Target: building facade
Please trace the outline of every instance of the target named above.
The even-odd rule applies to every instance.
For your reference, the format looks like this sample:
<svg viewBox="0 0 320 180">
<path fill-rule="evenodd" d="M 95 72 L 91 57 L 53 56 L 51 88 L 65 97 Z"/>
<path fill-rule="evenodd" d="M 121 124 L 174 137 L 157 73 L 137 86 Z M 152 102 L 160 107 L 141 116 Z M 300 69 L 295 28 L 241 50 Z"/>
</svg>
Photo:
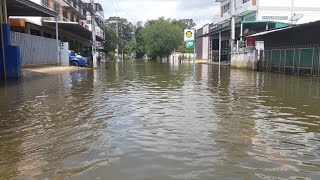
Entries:
<svg viewBox="0 0 320 180">
<path fill-rule="evenodd" d="M 74 50 L 80 52 L 87 47 L 87 49 L 92 47 L 92 33 L 90 29 L 90 26 L 87 22 L 87 12 L 91 10 L 87 8 L 83 0 L 30 0 L 35 3 L 46 7 L 58 13 L 58 17 L 10 17 L 10 22 L 11 30 L 14 31 L 49 38 L 56 38 L 56 22 L 58 25 L 58 39 L 62 42 L 69 42 L 69 49 Z"/>
<path fill-rule="evenodd" d="M 257 20 L 266 21 L 275 21 L 285 23 L 289 23 L 300 24 L 315 21 L 319 19 L 320 11 L 320 1 L 316 0 L 281 0 L 281 2 L 278 0 L 235 0 L 235 10 L 236 22 L 243 21 L 253 21 Z M 231 12 L 232 0 L 216 0 L 215 2 L 220 2 L 220 13 L 216 17 L 214 23 L 217 24 L 221 24 L 228 23 L 232 17 Z"/>
<path fill-rule="evenodd" d="M 95 3 L 93 9 L 94 7 L 95 16 L 94 20 L 95 26 L 95 31 L 97 39 L 97 50 L 101 50 L 100 51 L 104 50 L 103 42 L 105 41 L 105 32 L 104 19 L 105 19 L 104 15 L 104 11 L 100 3 Z M 89 26 L 89 30 L 92 31 L 92 25 L 91 27 L 92 21 L 92 15 L 91 11 L 87 11 L 87 15 L 86 13 L 87 19 L 87 23 Z M 85 6 L 88 8 L 86 9 L 90 9 L 92 8 L 90 3 L 86 3 Z"/>
<path fill-rule="evenodd" d="M 219 40 L 221 40 L 221 61 L 231 61 L 230 53 L 236 49 L 231 50 L 231 30 L 232 6 L 234 5 L 235 29 L 235 36 L 234 47 L 238 47 L 237 41 L 240 41 L 244 36 L 267 30 L 274 29 L 297 24 L 301 24 L 319 20 L 320 14 L 320 1 L 316 0 L 281 0 L 281 2 L 278 0 L 234 0 L 233 4 L 233 0 L 214 0 L 214 2 L 219 3 L 220 11 L 214 17 L 213 23 L 209 26 L 209 33 L 205 34 L 204 35 L 202 27 L 201 36 L 198 32 L 198 42 L 202 41 L 205 36 L 209 37 L 209 53 L 208 60 L 217 61 L 219 54 Z M 205 51 L 206 45 L 197 43 L 197 49 L 201 49 L 201 52 Z M 221 35 L 219 39 L 219 34 Z"/>
<path fill-rule="evenodd" d="M 209 58 L 209 37 L 207 36 L 201 36 L 209 33 L 209 24 L 206 24 L 201 28 L 197 30 L 196 50 L 197 58 L 198 59 L 204 60 L 208 60 Z"/>
</svg>

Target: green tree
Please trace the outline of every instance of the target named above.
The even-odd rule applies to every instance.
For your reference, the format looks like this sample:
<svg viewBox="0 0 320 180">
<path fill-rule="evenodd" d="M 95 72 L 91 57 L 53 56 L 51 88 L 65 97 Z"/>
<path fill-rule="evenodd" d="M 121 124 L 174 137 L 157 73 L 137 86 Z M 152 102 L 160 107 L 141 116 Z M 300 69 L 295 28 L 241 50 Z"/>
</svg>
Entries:
<svg viewBox="0 0 320 180">
<path fill-rule="evenodd" d="M 144 29 L 144 28 L 141 21 L 138 21 L 136 25 L 135 26 L 135 32 L 136 48 L 136 58 L 140 59 L 143 58 L 146 53 L 146 52 L 143 41 L 142 37 L 142 33 Z"/>
<path fill-rule="evenodd" d="M 116 48 L 117 42 L 118 44 L 118 39 L 116 35 L 116 33 L 114 29 L 110 27 L 106 27 L 105 32 L 105 39 L 104 48 L 107 54 L 111 52 L 115 52 L 114 51 Z"/>
<path fill-rule="evenodd" d="M 131 41 L 133 39 L 134 33 L 134 28 L 133 24 L 126 19 L 125 18 L 115 17 L 110 17 L 105 21 L 105 25 L 114 29 L 116 33 L 116 22 L 118 19 L 118 29 L 119 35 L 126 43 Z"/>
<path fill-rule="evenodd" d="M 137 44 L 135 40 L 134 39 L 130 41 L 130 42 L 125 45 L 124 50 L 125 54 L 129 55 L 131 59 L 132 58 L 136 58 L 137 46 Z"/>
<path fill-rule="evenodd" d="M 142 33 L 142 37 L 145 49 L 146 49 L 147 55 L 154 59 L 158 57 L 161 58 L 168 57 L 174 49 L 177 49 L 179 45 L 183 42 L 183 29 L 178 25 L 173 23 L 169 20 L 165 20 L 164 18 L 159 18 L 158 20 L 154 20 L 152 23 L 148 23 Z"/>
<path fill-rule="evenodd" d="M 179 25 L 182 29 L 191 29 L 195 27 L 196 25 L 196 23 L 192 20 L 194 19 L 178 19 L 180 20 L 175 19 L 171 21 L 173 22 L 171 23 Z"/>
</svg>

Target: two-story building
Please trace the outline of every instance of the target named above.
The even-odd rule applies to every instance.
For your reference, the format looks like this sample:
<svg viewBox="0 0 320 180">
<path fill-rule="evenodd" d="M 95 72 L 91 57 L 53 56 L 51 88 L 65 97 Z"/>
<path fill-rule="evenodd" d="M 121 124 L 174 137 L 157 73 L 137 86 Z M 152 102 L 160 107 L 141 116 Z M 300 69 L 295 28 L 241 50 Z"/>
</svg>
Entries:
<svg viewBox="0 0 320 180">
<path fill-rule="evenodd" d="M 104 19 L 105 19 L 104 15 L 104 11 L 100 3 L 95 3 L 93 8 L 94 8 L 95 15 L 94 16 L 95 31 L 97 39 L 97 50 L 102 51 L 103 51 L 104 48 L 103 43 L 105 40 L 105 32 Z M 92 25 L 91 27 L 92 21 L 92 15 L 91 11 L 87 11 L 87 15 L 86 13 L 87 19 L 87 23 L 89 26 L 89 30 L 92 31 Z M 84 5 L 88 8 L 86 9 L 90 9 L 92 8 L 90 3 L 87 3 Z"/>
<path fill-rule="evenodd" d="M 208 34 L 203 34 L 197 38 L 203 38 L 205 35 L 210 37 L 210 43 L 208 47 L 215 47 L 217 48 L 219 39 L 219 32 L 221 35 L 222 61 L 230 61 L 230 54 L 231 50 L 230 47 L 231 31 L 232 7 L 234 4 L 235 32 L 235 44 L 242 36 L 276 28 L 280 28 L 292 24 L 300 24 L 315 21 L 320 19 L 320 0 L 242 0 L 214 0 L 214 2 L 219 3 L 220 8 L 220 12 L 215 15 L 214 14 L 213 23 Z M 216 49 L 209 49 L 209 54 L 208 59 L 212 60 L 216 59 L 213 55 Z"/>
<path fill-rule="evenodd" d="M 10 17 L 10 23 L 12 32 L 13 31 L 49 38 L 56 38 L 56 27 L 58 24 L 58 39 L 64 42 L 69 42 L 69 49 L 77 51 L 82 51 L 86 47 L 91 47 L 92 34 L 87 23 L 87 17 L 86 17 L 88 9 L 87 9 L 83 0 L 31 0 L 33 2 L 46 7 L 58 13 L 58 17 Z"/>
</svg>

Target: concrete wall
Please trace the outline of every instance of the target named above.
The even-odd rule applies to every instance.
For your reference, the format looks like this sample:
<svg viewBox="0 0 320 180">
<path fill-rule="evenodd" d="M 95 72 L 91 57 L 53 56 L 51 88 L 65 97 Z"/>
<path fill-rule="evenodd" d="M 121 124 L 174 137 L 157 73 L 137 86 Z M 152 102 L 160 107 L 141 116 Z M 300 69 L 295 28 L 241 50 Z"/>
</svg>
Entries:
<svg viewBox="0 0 320 180">
<path fill-rule="evenodd" d="M 208 60 L 209 58 L 209 39 L 210 41 L 209 37 L 203 37 L 202 40 L 203 38 L 202 43 L 202 58 L 200 59 Z M 205 34 L 209 33 L 209 24 L 208 24 L 204 26 L 203 27 L 203 34 Z"/>
<path fill-rule="evenodd" d="M 260 0 L 259 3 L 258 11 L 258 15 L 257 19 L 260 20 L 268 20 L 282 22 L 287 23 L 291 23 L 290 19 L 292 15 L 292 13 L 295 14 L 302 14 L 304 15 L 298 22 L 297 20 L 297 24 L 306 23 L 314 21 L 319 20 L 320 12 L 320 1 L 318 0 L 281 0 L 280 4 L 278 0 Z M 287 19 L 269 19 L 263 18 L 264 16 L 283 17 L 287 17 Z M 293 5 L 292 7 L 292 3 L 293 1 Z"/>
<path fill-rule="evenodd" d="M 239 68 L 244 69 L 253 70 L 257 70 L 258 56 L 258 51 L 252 48 L 251 49 L 247 48 L 244 48 L 239 51 L 232 54 L 231 55 L 231 67 Z"/>
</svg>

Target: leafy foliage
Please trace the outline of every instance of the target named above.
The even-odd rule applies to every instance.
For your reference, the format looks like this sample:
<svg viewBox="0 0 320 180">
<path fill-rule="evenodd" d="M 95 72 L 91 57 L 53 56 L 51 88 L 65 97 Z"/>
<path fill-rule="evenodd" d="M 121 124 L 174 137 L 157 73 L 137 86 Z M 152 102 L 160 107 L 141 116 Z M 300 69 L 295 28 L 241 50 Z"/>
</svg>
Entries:
<svg viewBox="0 0 320 180">
<path fill-rule="evenodd" d="M 183 29 L 178 25 L 174 24 L 169 20 L 165 20 L 164 18 L 160 18 L 157 20 L 152 20 L 154 21 L 148 23 L 142 33 L 142 37 L 145 48 L 148 56 L 149 56 L 153 59 L 157 58 L 161 58 L 168 57 L 174 49 L 178 48 L 178 47 L 181 43 L 183 40 Z"/>
<path fill-rule="evenodd" d="M 183 40 L 183 30 L 187 28 L 192 28 L 196 26 L 196 25 L 192 19 L 165 19 L 164 17 L 154 20 L 148 20 L 143 27 L 143 22 L 139 21 L 134 25 L 125 18 L 114 17 L 110 17 L 105 21 L 106 31 L 105 44 L 104 46 L 107 53 L 114 52 L 118 43 L 119 47 L 119 52 L 124 51 L 126 55 L 135 58 L 143 58 L 146 54 L 153 59 L 158 58 L 162 58 L 166 57 L 170 55 L 172 51 L 177 50 L 182 52 L 189 53 L 194 51 L 191 49 L 186 49 L 185 44 Z M 116 22 L 118 19 L 118 27 L 119 37 L 117 37 L 116 32 Z"/>
</svg>

